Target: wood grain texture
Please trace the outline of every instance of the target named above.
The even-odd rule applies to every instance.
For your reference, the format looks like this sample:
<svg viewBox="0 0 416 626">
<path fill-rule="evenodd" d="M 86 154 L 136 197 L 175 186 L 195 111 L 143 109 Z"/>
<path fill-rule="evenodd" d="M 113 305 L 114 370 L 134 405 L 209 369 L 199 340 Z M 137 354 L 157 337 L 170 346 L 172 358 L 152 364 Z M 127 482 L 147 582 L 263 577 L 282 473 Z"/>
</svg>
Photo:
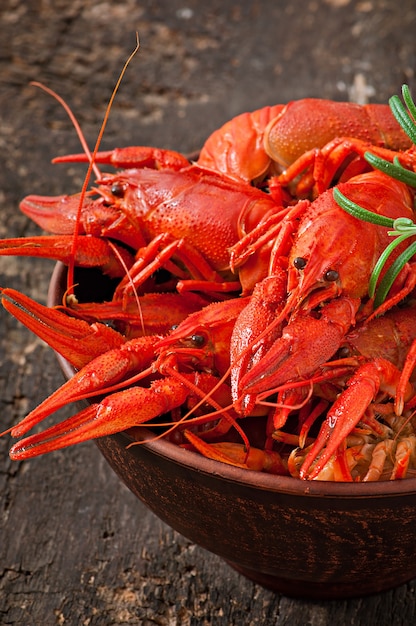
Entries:
<svg viewBox="0 0 416 626">
<path fill-rule="evenodd" d="M 103 144 L 104 149 L 137 143 L 189 151 L 199 148 L 210 132 L 238 112 L 306 96 L 384 102 L 406 82 L 414 89 L 416 9 L 413 0 L 400 2 L 343 0 L 277 2 L 218 0 L 208 3 L 178 0 L 103 2 L 85 0 L 27 3 L 3 0 L 0 9 L 0 202 L 1 206 L 0 237 L 36 234 L 38 230 L 18 209 L 19 200 L 29 194 L 54 195 L 79 191 L 85 166 L 49 164 L 54 155 L 80 151 L 78 139 L 64 111 L 48 96 L 28 83 L 39 80 L 56 90 L 71 105 L 92 146 L 120 68 L 135 45 L 135 29 L 140 32 L 141 50 L 130 66 L 117 96 Z M 9 436 L 0 439 L 0 624 L 44 624 L 198 626 L 208 625 L 315 626 L 367 625 L 398 626 L 416 622 L 415 581 L 381 595 L 338 602 L 307 602 L 274 594 L 241 577 L 217 557 L 190 543 L 156 518 L 116 478 L 92 442 L 19 464 L 8 459 Z M 1 310 L 0 315 L 0 430 L 10 427 L 63 381 L 52 352 Z M 12 286 L 44 302 L 53 263 L 3 257 L 0 261 L 0 286 Z"/>
</svg>

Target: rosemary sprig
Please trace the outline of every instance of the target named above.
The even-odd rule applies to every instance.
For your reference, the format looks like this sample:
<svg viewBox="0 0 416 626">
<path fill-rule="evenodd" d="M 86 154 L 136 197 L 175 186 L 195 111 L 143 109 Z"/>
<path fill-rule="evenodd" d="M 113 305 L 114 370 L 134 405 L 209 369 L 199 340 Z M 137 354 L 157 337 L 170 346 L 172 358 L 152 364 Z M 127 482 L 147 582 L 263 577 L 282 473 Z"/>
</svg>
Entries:
<svg viewBox="0 0 416 626">
<path fill-rule="evenodd" d="M 405 265 L 416 252 L 416 242 L 412 243 L 392 264 L 384 276 L 376 292 L 376 286 L 383 268 L 388 259 L 397 246 L 401 244 L 404 240 L 416 235 L 416 225 L 410 218 L 402 217 L 394 219 L 386 217 L 367 210 L 353 202 L 340 192 L 338 188 L 334 188 L 333 193 L 334 198 L 340 207 L 347 212 L 355 217 L 364 221 L 388 227 L 392 229 L 388 231 L 388 235 L 396 237 L 386 248 L 380 256 L 374 268 L 370 278 L 368 292 L 371 298 L 375 297 L 374 304 L 376 308 L 383 302 L 396 278 Z"/>
<path fill-rule="evenodd" d="M 395 238 L 384 250 L 377 262 L 370 277 L 368 293 L 370 297 L 374 299 L 375 308 L 382 304 L 394 282 L 406 263 L 416 254 L 416 242 L 412 242 L 394 261 L 384 275 L 376 291 L 376 286 L 384 266 L 396 247 L 408 238 L 416 235 L 416 225 L 410 218 L 400 217 L 394 220 L 367 210 L 353 202 L 341 193 L 338 188 L 334 188 L 333 193 L 335 200 L 342 209 L 360 220 L 392 228 L 387 234 Z M 397 95 L 390 97 L 389 104 L 393 114 L 412 142 L 416 145 L 416 106 L 411 96 L 410 91 L 407 85 L 402 85 L 402 94 L 407 110 Z M 402 166 L 398 157 L 394 158 L 392 163 L 367 151 L 364 156 L 366 160 L 371 166 L 396 179 L 410 186 L 416 187 L 416 173 L 409 170 Z"/>
</svg>

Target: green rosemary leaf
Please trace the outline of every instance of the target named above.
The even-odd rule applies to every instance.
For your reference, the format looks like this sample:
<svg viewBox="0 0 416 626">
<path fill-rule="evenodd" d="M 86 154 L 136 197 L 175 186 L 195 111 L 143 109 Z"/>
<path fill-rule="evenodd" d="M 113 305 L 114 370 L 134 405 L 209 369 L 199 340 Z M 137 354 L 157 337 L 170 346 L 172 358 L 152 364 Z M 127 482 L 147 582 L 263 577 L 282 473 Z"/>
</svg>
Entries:
<svg viewBox="0 0 416 626">
<path fill-rule="evenodd" d="M 394 157 L 393 163 L 383 159 L 367 151 L 364 155 L 365 160 L 373 167 L 394 178 L 408 185 L 416 187 L 416 173 L 406 169 L 400 163 L 398 157 Z"/>
<path fill-rule="evenodd" d="M 413 143 L 416 143 L 416 127 L 414 122 L 405 108 L 399 97 L 396 94 L 389 99 L 389 104 L 392 112 L 396 119 Z"/>
<path fill-rule="evenodd" d="M 374 268 L 370 278 L 369 283 L 368 291 L 370 298 L 374 297 L 376 285 L 382 270 L 390 255 L 399 244 L 411 235 L 406 233 L 399 236 L 388 245 L 380 256 Z"/>
<path fill-rule="evenodd" d="M 398 156 L 395 156 L 393 160 L 393 165 L 400 169 L 401 173 L 401 177 L 399 180 L 411 186 L 416 187 L 416 173 L 412 171 L 407 169 L 403 166 L 401 164 Z"/>
<path fill-rule="evenodd" d="M 393 219 L 383 216 L 367 210 L 350 200 L 336 187 L 333 190 L 333 196 L 338 205 L 349 214 L 364 221 L 388 227 L 393 227 L 394 223 Z"/>
<path fill-rule="evenodd" d="M 416 116 L 416 106 L 411 96 L 409 86 L 403 83 L 402 88 L 402 95 L 406 105 L 407 105 L 409 112 L 415 120 Z"/>
<path fill-rule="evenodd" d="M 381 305 L 385 299 L 399 273 L 407 262 L 416 254 L 416 242 L 413 242 L 392 264 L 384 276 L 380 284 L 376 294 L 374 304 L 375 308 Z"/>
</svg>

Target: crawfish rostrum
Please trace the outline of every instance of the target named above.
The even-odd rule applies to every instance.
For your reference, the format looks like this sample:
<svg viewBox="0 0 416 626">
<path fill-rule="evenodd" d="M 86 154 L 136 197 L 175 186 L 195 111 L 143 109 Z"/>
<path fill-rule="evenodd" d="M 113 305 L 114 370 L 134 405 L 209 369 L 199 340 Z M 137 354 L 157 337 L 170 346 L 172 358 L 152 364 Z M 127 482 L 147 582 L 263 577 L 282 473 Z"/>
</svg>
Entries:
<svg viewBox="0 0 416 626">
<path fill-rule="evenodd" d="M 416 392 L 413 371 L 416 355 L 415 267 L 410 258 L 397 269 L 398 260 L 408 247 L 409 240 L 398 241 L 377 277 L 395 272 L 385 302 L 376 304 L 368 289 L 375 267 L 392 239 L 385 225 L 363 221 L 345 211 L 334 196 L 334 189 L 371 213 L 393 221 L 403 217 L 413 223 L 414 188 L 370 164 L 366 154 L 414 172 L 415 147 L 387 105 L 364 106 L 321 100 L 303 100 L 239 115 L 208 137 L 195 163 L 175 151 L 139 146 L 94 153 L 95 186 L 85 193 L 55 197 L 27 196 L 20 206 L 49 235 L 0 241 L 0 255 L 42 256 L 68 264 L 70 278 L 75 267 L 95 267 L 115 281 L 111 302 L 79 302 L 70 281 L 65 302 L 52 310 L 8 287 L 1 290 L 3 306 L 74 366 L 76 374 L 9 431 L 15 437 L 25 437 L 13 445 L 9 455 L 17 461 L 144 424 L 163 423 L 164 435 L 178 445 L 231 465 L 309 480 L 361 481 L 404 478 L 416 471 Z M 88 407 L 42 432 L 25 436 L 35 425 L 67 403 L 89 398 Z M 55 161 L 89 161 L 90 154 L 61 157 Z M 97 167 L 115 167 L 115 173 L 101 173 Z"/>
</svg>

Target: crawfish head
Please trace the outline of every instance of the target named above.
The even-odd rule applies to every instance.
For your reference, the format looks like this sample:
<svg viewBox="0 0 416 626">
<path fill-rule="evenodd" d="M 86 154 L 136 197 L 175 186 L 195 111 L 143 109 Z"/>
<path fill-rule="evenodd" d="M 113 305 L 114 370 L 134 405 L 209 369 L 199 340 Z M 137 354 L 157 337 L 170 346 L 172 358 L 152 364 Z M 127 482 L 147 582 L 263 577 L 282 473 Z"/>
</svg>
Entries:
<svg viewBox="0 0 416 626">
<path fill-rule="evenodd" d="M 247 392 L 256 394 L 271 390 L 289 381 L 310 378 L 321 365 L 332 357 L 338 349 L 346 333 L 354 322 L 359 301 L 342 296 L 321 307 L 320 313 L 301 311 L 282 329 L 281 335 L 270 345 L 262 357 L 242 378 L 240 382 L 241 389 Z"/>
<path fill-rule="evenodd" d="M 233 299 L 211 304 L 191 314 L 172 331 L 169 336 L 160 340 L 156 347 L 156 351 L 159 355 L 158 363 L 161 370 L 167 362 L 171 363 L 173 357 L 175 365 L 222 375 L 227 372 L 230 364 L 230 346 L 231 334 L 238 316 L 248 303 L 250 297 Z"/>
<path fill-rule="evenodd" d="M 355 298 L 362 298 L 366 296 L 370 276 L 378 259 L 390 241 L 386 227 L 365 223 L 343 211 L 334 200 L 332 190 L 328 190 L 316 199 L 301 218 L 294 242 L 289 256 L 288 289 L 291 294 L 291 306 L 297 306 L 313 293 L 313 307 L 326 299 L 342 294 Z M 378 172 L 371 172 L 356 177 L 338 187 L 348 197 L 359 204 L 365 203 L 367 209 L 375 213 L 395 218 L 401 215 L 412 217 L 412 203 L 410 194 L 404 185 Z"/>
</svg>

